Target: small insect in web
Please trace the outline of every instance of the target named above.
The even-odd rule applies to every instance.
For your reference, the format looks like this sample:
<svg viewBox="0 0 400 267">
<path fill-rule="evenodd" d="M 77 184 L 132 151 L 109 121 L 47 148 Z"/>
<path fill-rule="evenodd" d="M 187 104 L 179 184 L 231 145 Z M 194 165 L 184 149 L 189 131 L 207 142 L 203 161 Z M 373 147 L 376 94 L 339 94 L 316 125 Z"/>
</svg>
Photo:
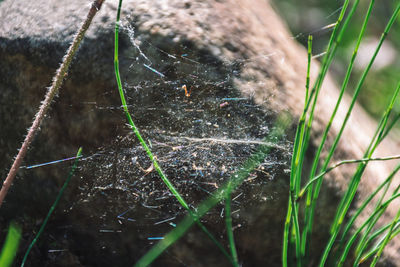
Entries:
<svg viewBox="0 0 400 267">
<path fill-rule="evenodd" d="M 185 92 L 185 96 L 188 97 L 190 97 L 191 93 L 191 89 L 188 93 L 187 86 L 185 85 L 183 85 L 182 88 Z"/>
</svg>

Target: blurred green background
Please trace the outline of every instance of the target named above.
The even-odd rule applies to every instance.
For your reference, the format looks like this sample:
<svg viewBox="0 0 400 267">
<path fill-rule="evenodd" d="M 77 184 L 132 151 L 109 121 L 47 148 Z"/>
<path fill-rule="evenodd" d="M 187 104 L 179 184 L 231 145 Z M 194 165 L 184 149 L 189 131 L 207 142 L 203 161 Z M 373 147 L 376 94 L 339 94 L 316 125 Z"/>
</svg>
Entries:
<svg viewBox="0 0 400 267">
<path fill-rule="evenodd" d="M 313 49 L 313 54 L 316 55 L 324 52 L 332 29 L 323 31 L 324 26 L 335 23 L 345 0 L 273 0 L 273 6 L 286 21 L 296 40 L 306 46 L 308 33 L 314 36 Z M 358 100 L 373 117 L 379 118 L 390 100 L 392 93 L 400 80 L 400 16 L 393 26 L 365 82 Z M 347 91 L 352 92 L 364 68 L 368 63 L 383 31 L 399 0 L 386 0 L 384 1 L 376 1 L 363 41 L 358 54 L 355 67 Z M 331 68 L 331 72 L 340 86 L 349 62 L 363 21 L 369 5 L 370 1 L 360 1 L 358 9 L 351 22 Z M 399 102 L 395 108 L 396 112 L 400 112 Z"/>
</svg>

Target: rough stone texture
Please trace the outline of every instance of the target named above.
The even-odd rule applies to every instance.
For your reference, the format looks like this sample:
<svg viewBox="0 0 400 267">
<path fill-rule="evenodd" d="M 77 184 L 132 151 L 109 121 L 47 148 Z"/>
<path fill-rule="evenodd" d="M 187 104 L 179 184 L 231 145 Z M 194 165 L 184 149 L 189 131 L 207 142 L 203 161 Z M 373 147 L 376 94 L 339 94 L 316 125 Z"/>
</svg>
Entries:
<svg viewBox="0 0 400 267">
<path fill-rule="evenodd" d="M 123 28 L 120 46 L 121 68 L 129 103 L 137 124 L 149 140 L 166 173 L 193 207 L 211 191 L 223 183 L 257 147 L 261 139 L 270 132 L 277 114 L 287 111 L 297 117 L 303 108 L 306 55 L 304 49 L 290 39 L 287 29 L 266 1 L 227 0 L 213 1 L 132 1 L 123 3 Z M 26 160 L 28 165 L 70 156 L 83 144 L 87 156 L 92 154 L 83 164 L 65 199 L 31 257 L 30 266 L 125 266 L 133 263 L 148 250 L 151 244 L 146 237 L 162 235 L 171 229 L 170 224 L 157 222 L 174 217 L 173 223 L 178 223 L 183 214 L 154 171 L 147 173 L 149 162 L 125 123 L 115 86 L 113 68 L 113 21 L 116 14 L 116 1 L 106 1 L 93 23 L 55 103 Z M 0 163 L 2 178 L 6 174 L 20 142 L 74 33 L 83 20 L 91 1 L 74 0 L 67 2 L 38 0 L 33 2 L 6 0 L 0 3 L 0 91 L 0 149 L 4 156 Z M 288 142 L 275 144 L 270 155 L 236 194 L 238 201 L 234 206 L 238 211 L 234 217 L 235 237 L 243 266 L 279 266 L 283 220 L 286 208 L 287 194 Z M 0 212 L 0 228 L 4 230 L 12 218 L 24 226 L 22 250 L 27 247 L 68 171 L 69 165 L 65 164 L 28 170 L 22 170 Z M 224 266 L 228 264 L 198 229 L 194 228 L 154 265 Z M 375 128 L 375 124 L 360 107 L 356 106 L 335 159 L 360 158 Z M 319 242 L 325 238 L 331 216 L 335 210 L 333 203 L 353 171 L 351 167 L 344 167 L 330 175 L 329 188 L 324 189 L 317 229 L 313 248 L 316 254 L 321 250 Z M 314 140 L 318 140 L 338 94 L 337 87 L 329 77 L 325 82 L 316 116 Z M 390 171 L 392 164 L 384 163 L 368 168 L 359 195 L 360 199 L 373 190 Z M 218 235 L 225 236 L 221 205 L 204 218 L 204 223 Z M 390 138 L 376 155 L 394 155 L 399 146 Z M 386 251 L 390 261 L 398 263 L 397 242 Z M 329 140 L 337 133 L 341 119 L 335 121 Z M 226 97 L 247 97 L 246 101 L 224 101 Z M 186 84 L 192 95 L 186 98 L 181 87 Z M 163 78 L 143 65 L 149 65 L 164 74 Z M 341 108 L 337 117 L 343 118 L 346 110 Z M 317 72 L 317 64 L 313 62 L 313 77 Z M 290 141 L 293 135 L 290 129 L 286 138 Z M 48 252 L 59 248 L 62 252 Z M 131 36 L 140 50 L 130 40 Z"/>
</svg>

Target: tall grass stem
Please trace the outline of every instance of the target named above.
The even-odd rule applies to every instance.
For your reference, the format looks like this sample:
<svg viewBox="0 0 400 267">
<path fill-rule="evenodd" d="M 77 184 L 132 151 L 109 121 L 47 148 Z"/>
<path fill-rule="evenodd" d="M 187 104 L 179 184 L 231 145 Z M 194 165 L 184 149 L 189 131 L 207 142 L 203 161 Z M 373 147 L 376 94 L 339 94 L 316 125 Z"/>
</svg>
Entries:
<svg viewBox="0 0 400 267">
<path fill-rule="evenodd" d="M 365 32 L 366 26 L 369 20 L 371 11 L 375 1 L 371 1 L 360 32 L 349 64 L 342 84 L 340 92 L 333 111 L 324 132 L 319 146 L 315 155 L 310 174 L 309 179 L 310 180 L 316 175 L 317 167 L 318 167 L 322 151 L 324 146 L 334 119 L 335 118 L 340 105 L 350 77 L 357 54 L 360 45 Z M 317 183 L 315 187 L 314 191 L 309 191 L 307 198 L 307 202 L 305 214 L 305 224 L 303 246 L 307 246 L 307 240 L 309 240 L 311 235 L 315 209 L 317 200 L 320 190 L 322 183 L 322 178 Z M 328 165 L 335 149 L 334 147 L 330 152 L 325 160 L 324 164 L 321 171 L 324 172 Z M 353 16 L 354 13 L 359 2 L 356 2 L 353 7 L 350 13 L 349 17 Z M 340 36 L 338 42 L 340 42 L 341 38 Z M 344 30 L 340 35 L 342 36 Z"/>
<path fill-rule="evenodd" d="M 270 146 L 261 145 L 257 153 L 253 154 L 242 166 L 239 170 L 232 175 L 228 183 L 225 184 L 215 191 L 195 209 L 195 217 L 188 214 L 172 231 L 165 235 L 163 240 L 160 241 L 143 256 L 135 265 L 135 267 L 141 267 L 148 266 L 170 246 L 182 237 L 195 222 L 195 218 L 199 219 L 207 213 L 212 208 L 227 197 L 228 186 L 231 186 L 233 192 L 238 186 L 240 186 L 253 170 L 262 163 L 270 151 Z M 290 123 L 287 117 L 282 115 L 278 119 L 276 125 L 265 141 L 268 142 L 275 142 L 280 139 L 281 139 Z"/>
<path fill-rule="evenodd" d="M 171 192 L 178 201 L 182 207 L 186 209 L 191 216 L 194 216 L 196 223 L 200 228 L 212 241 L 216 245 L 232 264 L 234 264 L 233 260 L 229 253 L 225 250 L 221 244 L 196 217 L 196 214 L 191 210 L 189 206 L 174 186 L 166 176 L 159 165 L 158 162 L 136 126 L 128 109 L 121 81 L 119 69 L 119 53 L 118 49 L 119 37 L 119 27 L 121 10 L 122 4 L 122 0 L 120 0 L 118 6 L 115 30 L 114 62 L 115 74 L 119 93 L 123 109 L 129 124 L 131 127 L 135 135 L 146 152 L 154 167 L 161 178 Z"/>
<path fill-rule="evenodd" d="M 231 251 L 231 255 L 233 259 L 234 263 L 234 267 L 239 267 L 238 257 L 234 238 L 232 222 L 231 203 L 232 184 L 232 180 L 228 182 L 226 197 L 225 202 L 225 216 L 226 228 L 229 245 Z"/>
</svg>

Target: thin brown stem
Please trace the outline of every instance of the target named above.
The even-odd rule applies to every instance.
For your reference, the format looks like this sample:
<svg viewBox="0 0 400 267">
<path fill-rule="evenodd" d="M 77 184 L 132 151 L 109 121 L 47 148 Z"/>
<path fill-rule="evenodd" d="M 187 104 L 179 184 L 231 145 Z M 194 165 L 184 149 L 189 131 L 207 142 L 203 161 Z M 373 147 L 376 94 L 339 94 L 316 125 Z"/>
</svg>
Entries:
<svg viewBox="0 0 400 267">
<path fill-rule="evenodd" d="M 94 0 L 88 13 L 87 17 L 75 36 L 72 43 L 63 59 L 63 61 L 59 68 L 56 72 L 51 86 L 47 92 L 44 100 L 35 116 L 35 118 L 18 153 L 6 178 L 0 191 L 0 207 L 16 175 L 19 168 L 36 133 L 47 112 L 54 97 L 58 92 L 67 73 L 72 60 L 82 40 L 94 17 L 101 7 L 105 0 Z"/>
</svg>

